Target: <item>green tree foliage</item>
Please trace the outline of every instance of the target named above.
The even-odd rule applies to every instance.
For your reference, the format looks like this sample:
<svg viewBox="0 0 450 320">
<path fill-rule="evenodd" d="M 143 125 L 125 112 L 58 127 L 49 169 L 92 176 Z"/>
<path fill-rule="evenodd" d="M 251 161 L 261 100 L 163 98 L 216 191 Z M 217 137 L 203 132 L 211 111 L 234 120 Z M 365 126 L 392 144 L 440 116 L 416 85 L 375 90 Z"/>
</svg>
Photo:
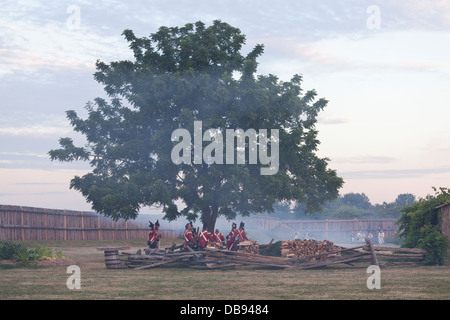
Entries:
<svg viewBox="0 0 450 320">
<path fill-rule="evenodd" d="M 344 195 L 341 199 L 341 203 L 345 205 L 345 206 L 349 206 L 361 209 L 368 209 L 372 206 L 371 205 L 369 198 L 363 193 L 362 194 L 356 193 L 349 193 Z"/>
<path fill-rule="evenodd" d="M 75 131 L 84 135 L 88 141 L 86 147 L 75 147 L 71 138 L 60 138 L 61 149 L 49 151 L 52 160 L 67 161 L 82 160 L 91 162 L 92 172 L 72 179 L 71 188 L 80 191 L 95 211 L 114 218 L 134 219 L 143 206 L 157 205 L 162 207 L 166 219 L 173 220 L 181 216 L 194 220 L 199 217 L 212 229 L 219 214 L 231 220 L 238 214 L 245 215 L 273 211 L 273 204 L 279 201 L 297 201 L 305 204 L 306 211 L 311 212 L 318 210 L 324 202 L 336 198 L 344 181 L 326 166 L 329 159 L 317 157 L 315 153 L 319 143 L 315 126 L 318 114 L 327 104 L 326 99 L 318 99 L 314 90 L 304 92 L 301 87 L 302 77 L 295 74 L 290 81 L 281 81 L 274 75 L 256 75 L 257 59 L 263 52 L 263 45 L 256 45 L 246 56 L 241 53 L 246 38 L 238 29 L 220 21 L 215 21 L 208 28 L 202 21 L 180 27 L 162 27 L 148 37 L 137 38 L 132 30 L 125 30 L 123 34 L 134 54 L 134 61 L 96 62 L 95 80 L 102 84 L 111 101 L 99 98 L 87 104 L 88 117 L 82 120 L 75 111 L 67 111 L 67 116 Z M 233 129 L 279 129 L 279 172 L 272 176 L 260 174 L 261 164 L 245 165 L 191 164 L 174 164 L 171 160 L 171 151 L 174 146 L 170 136 L 175 129 L 183 128 L 193 132 L 193 123 L 201 120 L 204 128 Z"/>
<path fill-rule="evenodd" d="M 440 225 L 441 219 L 441 211 L 434 209 L 438 206 L 450 202 L 450 190 L 446 188 L 433 188 L 435 194 L 426 196 L 415 203 L 402 209 L 403 214 L 398 221 L 399 229 L 398 234 L 403 240 L 403 247 L 417 247 L 427 250 L 425 264 L 442 264 L 445 260 L 448 247 L 448 240 L 446 236 L 442 234 Z"/>
<path fill-rule="evenodd" d="M 405 205 L 412 205 L 415 201 L 415 196 L 408 193 L 398 195 L 394 201 L 389 203 L 385 202 L 381 204 L 371 204 L 369 198 L 363 193 L 349 193 L 341 196 L 334 200 L 326 202 L 319 211 L 308 214 L 305 205 L 301 203 L 294 206 L 288 203 L 277 203 L 274 207 L 276 212 L 271 216 L 286 219 L 346 219 L 383 218 L 399 218 L 402 213 L 401 211 Z"/>
</svg>

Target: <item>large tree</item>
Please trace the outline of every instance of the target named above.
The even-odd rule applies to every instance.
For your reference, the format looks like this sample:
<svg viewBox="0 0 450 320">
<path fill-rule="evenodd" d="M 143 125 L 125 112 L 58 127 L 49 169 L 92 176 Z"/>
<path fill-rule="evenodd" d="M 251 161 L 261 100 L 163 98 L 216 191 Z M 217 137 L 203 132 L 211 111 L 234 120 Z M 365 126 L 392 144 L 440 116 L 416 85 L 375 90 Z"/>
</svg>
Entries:
<svg viewBox="0 0 450 320">
<path fill-rule="evenodd" d="M 301 88 L 302 76 L 294 75 L 290 81 L 281 81 L 274 75 L 256 75 L 257 59 L 263 52 L 263 45 L 257 45 L 244 56 L 241 52 L 246 39 L 239 29 L 220 21 L 215 21 L 208 28 L 201 21 L 181 27 L 162 27 L 148 37 L 138 37 L 130 30 L 125 30 L 123 34 L 134 54 L 134 61 L 97 62 L 94 79 L 103 85 L 110 101 L 98 98 L 86 105 L 88 117 L 82 120 L 75 111 L 66 111 L 73 129 L 87 137 L 87 146 L 76 147 L 71 138 L 60 138 L 61 149 L 49 151 L 52 160 L 68 161 L 79 160 L 91 162 L 92 171 L 81 177 L 77 176 L 71 180 L 71 188 L 80 191 L 95 211 L 115 219 L 134 219 L 143 206 L 160 205 L 169 222 L 181 216 L 194 220 L 199 218 L 212 230 L 218 216 L 225 216 L 229 221 L 239 214 L 245 216 L 254 213 L 273 211 L 273 205 L 279 201 L 294 201 L 304 203 L 308 212 L 315 212 L 326 201 L 336 198 L 343 181 L 328 165 L 329 159 L 316 156 L 318 144 L 316 125 L 318 113 L 327 105 L 326 99 L 318 99 L 315 90 L 303 92 Z M 244 162 L 238 162 L 239 143 L 234 144 L 234 163 L 213 163 L 204 157 L 198 161 L 195 146 L 214 158 L 229 159 L 225 153 L 231 151 L 217 148 L 221 137 L 225 139 L 225 130 L 247 130 L 254 129 L 258 135 L 257 145 L 247 141 Z M 188 142 L 186 137 L 172 136 L 176 129 L 186 129 L 195 140 L 194 124 L 201 122 L 203 130 L 216 129 L 216 134 L 207 141 Z M 268 162 L 250 160 L 256 150 L 261 161 L 262 152 L 275 154 L 275 145 L 279 148 L 277 169 L 270 174 L 261 174 L 261 169 L 268 167 Z M 278 130 L 278 136 L 267 137 L 267 150 L 262 150 L 261 129 Z M 194 161 L 173 161 L 173 153 L 180 156 Z M 183 144 L 183 148 L 177 148 L 178 143 Z"/>
</svg>

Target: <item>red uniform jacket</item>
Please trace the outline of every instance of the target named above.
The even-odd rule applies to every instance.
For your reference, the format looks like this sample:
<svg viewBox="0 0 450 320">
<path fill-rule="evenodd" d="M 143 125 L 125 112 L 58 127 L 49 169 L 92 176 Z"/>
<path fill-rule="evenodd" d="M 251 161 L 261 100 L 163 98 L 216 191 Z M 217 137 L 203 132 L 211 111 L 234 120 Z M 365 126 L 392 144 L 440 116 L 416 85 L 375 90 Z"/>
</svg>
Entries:
<svg viewBox="0 0 450 320">
<path fill-rule="evenodd" d="M 239 242 L 241 242 L 245 240 L 249 240 L 244 229 L 238 229 L 238 236 Z"/>
<path fill-rule="evenodd" d="M 235 248 L 236 244 L 236 239 L 238 236 L 238 230 L 231 230 L 228 236 L 228 239 L 226 245 L 228 250 L 233 250 Z"/>
<path fill-rule="evenodd" d="M 207 241 L 214 241 L 214 240 L 211 235 L 207 230 L 204 230 L 200 232 L 198 239 L 200 244 L 202 248 L 206 247 Z"/>
<path fill-rule="evenodd" d="M 213 238 L 215 242 L 220 242 L 225 241 L 225 238 L 223 234 L 219 232 L 215 232 L 217 233 L 214 233 Z"/>
<path fill-rule="evenodd" d="M 156 229 L 152 230 L 151 230 L 149 234 L 149 240 L 150 244 L 154 243 L 154 242 L 159 240 L 160 236 L 160 235 Z"/>
<path fill-rule="evenodd" d="M 193 237 L 192 232 L 193 231 L 186 229 L 183 234 L 184 240 L 185 238 L 185 242 L 184 246 L 187 247 L 188 245 L 188 241 L 196 242 L 195 241 Z"/>
</svg>

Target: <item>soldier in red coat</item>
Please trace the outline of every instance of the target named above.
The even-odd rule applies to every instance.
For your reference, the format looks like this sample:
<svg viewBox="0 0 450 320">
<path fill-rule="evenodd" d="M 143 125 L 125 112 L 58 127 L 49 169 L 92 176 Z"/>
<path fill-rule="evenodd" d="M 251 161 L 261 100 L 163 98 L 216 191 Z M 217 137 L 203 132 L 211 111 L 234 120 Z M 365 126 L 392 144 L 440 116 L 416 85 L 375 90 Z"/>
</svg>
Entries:
<svg viewBox="0 0 450 320">
<path fill-rule="evenodd" d="M 154 224 L 150 221 L 149 220 L 150 225 L 150 229 L 149 236 L 147 244 L 148 244 L 149 248 L 154 249 L 154 248 L 158 248 L 160 237 L 161 239 L 161 235 L 158 230 L 160 225 L 159 222 L 159 220 L 156 220 L 158 221 Z"/>
<path fill-rule="evenodd" d="M 246 240 L 248 241 L 249 240 L 244 229 L 244 223 L 242 222 L 241 221 L 240 226 L 238 230 L 238 238 L 239 242 L 246 241 Z"/>
<path fill-rule="evenodd" d="M 189 222 L 185 227 L 185 231 L 183 233 L 183 237 L 185 241 L 184 246 L 184 247 L 188 247 L 195 248 L 196 246 L 195 240 L 192 233 L 192 226 Z"/>
<path fill-rule="evenodd" d="M 216 229 L 214 235 L 213 233 L 213 238 L 216 243 L 220 243 L 225 244 L 225 240 L 226 240 L 224 235 L 218 230 L 220 229 Z"/>
<path fill-rule="evenodd" d="M 226 245 L 228 250 L 230 251 L 234 251 L 237 250 L 237 242 L 238 232 L 236 223 L 232 223 L 232 228 L 230 232 L 227 237 L 227 241 Z"/>
<path fill-rule="evenodd" d="M 210 241 L 214 241 L 210 233 L 208 232 L 206 224 L 203 224 L 203 228 L 198 237 L 199 247 L 200 248 L 205 248 L 207 245 L 209 240 Z"/>
</svg>

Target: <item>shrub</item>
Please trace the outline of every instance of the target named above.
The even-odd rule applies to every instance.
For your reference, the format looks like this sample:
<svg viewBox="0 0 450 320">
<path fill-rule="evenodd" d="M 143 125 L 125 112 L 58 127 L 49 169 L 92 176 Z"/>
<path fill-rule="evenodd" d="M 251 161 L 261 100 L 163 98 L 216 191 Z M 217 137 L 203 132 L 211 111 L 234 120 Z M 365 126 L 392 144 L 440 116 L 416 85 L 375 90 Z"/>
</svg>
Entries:
<svg viewBox="0 0 450 320">
<path fill-rule="evenodd" d="M 9 241 L 0 241 L 0 259 L 5 260 L 16 260 L 17 265 L 29 265 L 37 262 L 42 260 L 56 258 L 63 258 L 64 256 L 61 251 L 55 251 L 54 249 L 43 246 L 38 246 L 34 248 L 29 248 L 22 244 Z"/>
<path fill-rule="evenodd" d="M 18 243 L 17 243 L 10 241 L 0 241 L 0 260 L 10 260 L 14 259 L 15 256 L 24 246 Z"/>
<path fill-rule="evenodd" d="M 449 247 L 447 237 L 442 234 L 440 225 L 441 219 L 441 212 L 433 208 L 445 203 L 450 202 L 450 190 L 446 188 L 433 188 L 436 195 L 429 195 L 415 203 L 402 209 L 403 213 L 397 223 L 399 225 L 398 236 L 404 240 L 403 247 L 415 247 L 427 250 L 425 258 L 425 264 L 443 264 L 446 259 L 446 251 Z"/>
</svg>

